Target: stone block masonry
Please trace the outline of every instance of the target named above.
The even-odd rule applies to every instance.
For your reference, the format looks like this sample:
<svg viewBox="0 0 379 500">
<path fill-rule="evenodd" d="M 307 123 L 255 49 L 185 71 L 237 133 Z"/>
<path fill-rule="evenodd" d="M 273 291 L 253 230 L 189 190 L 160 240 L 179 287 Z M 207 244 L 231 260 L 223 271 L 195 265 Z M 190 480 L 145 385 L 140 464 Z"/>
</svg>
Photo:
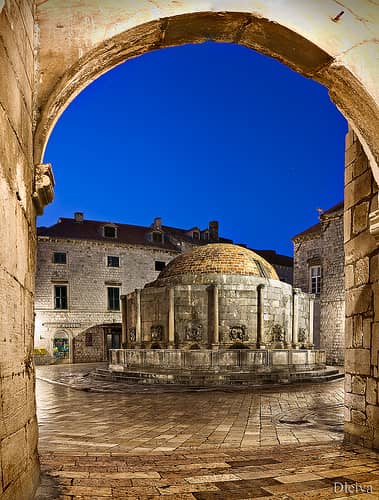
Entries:
<svg viewBox="0 0 379 500">
<path fill-rule="evenodd" d="M 0 3 L 0 223 L 0 380 L 1 396 L 0 417 L 0 498 L 6 500 L 28 500 L 32 498 L 39 482 L 39 472 L 37 450 L 37 423 L 35 414 L 34 373 L 32 362 L 33 332 L 33 317 L 35 258 L 35 211 L 32 204 L 33 180 L 32 119 L 32 94 L 34 59 L 33 45 L 34 9 L 30 1 L 8 1 L 4 6 Z"/>
<path fill-rule="evenodd" d="M 344 339 L 345 321 L 345 295 L 344 272 L 344 249 L 343 240 L 344 236 L 343 223 L 343 206 L 339 209 L 330 213 L 327 212 L 320 217 L 321 223 L 322 257 L 322 278 L 320 298 L 320 345 L 327 351 L 327 363 L 335 365 L 343 365 L 344 361 L 344 353 L 345 343 Z"/>
<path fill-rule="evenodd" d="M 328 364 L 343 365 L 344 359 L 345 288 L 344 277 L 344 240 L 343 217 L 343 203 L 339 204 L 320 214 L 320 222 L 294 237 L 294 285 L 305 291 L 312 292 L 312 286 L 311 273 L 314 269 L 319 268 L 319 288 L 315 290 L 316 294 L 314 316 L 314 337 L 315 345 L 320 347 L 326 351 Z M 360 274 L 364 273 L 363 268 Z"/>
<path fill-rule="evenodd" d="M 368 447 L 379 448 L 379 407 L 378 394 L 379 374 L 378 370 L 379 336 L 379 314 L 378 260 L 379 254 L 375 234 L 369 235 L 369 215 L 376 216 L 378 189 L 374 180 L 365 154 L 355 134 L 350 129 L 346 141 L 345 206 L 345 228 L 346 304 L 346 346 L 345 369 L 346 373 L 345 388 L 346 393 L 345 400 L 346 409 L 345 426 L 345 439 Z"/>
<path fill-rule="evenodd" d="M 178 253 L 165 250 L 139 246 L 135 246 L 114 242 L 98 242 L 87 240 L 56 239 L 39 237 L 37 257 L 36 296 L 35 310 L 36 318 L 35 345 L 53 354 L 53 339 L 56 334 L 64 333 L 69 338 L 69 361 L 79 362 L 101 361 L 106 359 L 104 340 L 105 331 L 99 325 L 121 325 L 121 310 L 109 310 L 107 300 L 107 287 L 118 287 L 121 295 L 128 293 L 155 279 L 159 273 L 155 269 L 155 261 L 168 262 Z M 68 294 L 67 310 L 54 309 L 54 286 L 61 284 L 67 286 Z M 66 253 L 66 264 L 54 263 L 53 255 L 57 252 Z M 118 257 L 119 267 L 108 267 L 108 256 Z M 91 336 L 91 342 L 86 341 L 86 333 Z"/>
</svg>

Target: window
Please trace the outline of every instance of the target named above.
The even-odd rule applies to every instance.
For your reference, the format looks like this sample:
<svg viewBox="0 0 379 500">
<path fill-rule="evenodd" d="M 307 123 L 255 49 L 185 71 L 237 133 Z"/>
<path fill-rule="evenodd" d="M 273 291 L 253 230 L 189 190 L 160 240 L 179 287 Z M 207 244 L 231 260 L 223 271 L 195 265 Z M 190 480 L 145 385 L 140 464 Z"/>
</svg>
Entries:
<svg viewBox="0 0 379 500">
<path fill-rule="evenodd" d="M 54 252 L 53 257 L 53 263 L 58 264 L 66 264 L 67 262 L 67 254 L 64 252 Z"/>
<path fill-rule="evenodd" d="M 67 296 L 67 286 L 65 285 L 55 285 L 54 288 L 54 308 L 57 309 L 67 309 L 67 303 L 68 305 Z"/>
<path fill-rule="evenodd" d="M 120 310 L 120 291 L 119 287 L 109 287 L 107 288 L 108 298 L 108 310 Z"/>
<path fill-rule="evenodd" d="M 166 263 L 162 261 L 155 261 L 155 271 L 161 271 L 166 267 Z"/>
<path fill-rule="evenodd" d="M 200 239 L 200 235 L 198 231 L 194 231 L 192 235 L 192 237 L 194 240 L 198 240 Z"/>
<path fill-rule="evenodd" d="M 208 241 L 209 239 L 209 233 L 210 232 L 206 231 L 202 233 L 202 238 L 204 241 Z"/>
<path fill-rule="evenodd" d="M 163 239 L 163 237 L 162 233 L 157 232 L 153 232 L 152 235 L 152 241 L 156 243 L 162 243 Z"/>
<path fill-rule="evenodd" d="M 314 265 L 316 266 L 312 266 L 309 268 L 310 274 L 310 292 L 314 294 L 320 294 L 321 286 L 321 266 L 319 265 Z"/>
<path fill-rule="evenodd" d="M 115 238 L 116 238 L 116 228 L 112 226 L 104 226 L 104 237 Z"/>
<path fill-rule="evenodd" d="M 110 267 L 119 267 L 119 257 L 117 256 L 107 256 L 107 266 Z"/>
</svg>

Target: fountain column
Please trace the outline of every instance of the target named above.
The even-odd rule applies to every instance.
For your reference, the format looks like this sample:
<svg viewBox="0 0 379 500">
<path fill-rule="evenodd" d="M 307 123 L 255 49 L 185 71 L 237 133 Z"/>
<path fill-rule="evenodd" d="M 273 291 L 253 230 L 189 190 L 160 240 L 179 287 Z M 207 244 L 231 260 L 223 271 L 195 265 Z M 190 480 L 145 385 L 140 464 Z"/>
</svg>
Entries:
<svg viewBox="0 0 379 500">
<path fill-rule="evenodd" d="M 140 288 L 135 290 L 136 296 L 136 346 L 137 348 L 141 348 L 141 329 L 141 292 Z"/>
<path fill-rule="evenodd" d="M 264 301 L 263 292 L 265 285 L 260 283 L 257 288 L 257 336 L 256 345 L 257 349 L 265 349 L 264 330 Z"/>
<path fill-rule="evenodd" d="M 174 349 L 175 347 L 175 294 L 174 289 L 172 286 L 170 289 L 169 287 L 168 308 L 168 348 L 170 349 Z"/>
<path fill-rule="evenodd" d="M 213 320 L 213 328 L 212 349 L 214 350 L 218 350 L 219 348 L 219 291 L 217 285 L 213 285 L 212 288 L 212 298 Z"/>
<path fill-rule="evenodd" d="M 122 324 L 121 347 L 124 349 L 128 349 L 127 322 L 127 304 L 126 295 L 121 295 L 120 298 L 121 303 L 122 323 Z"/>
<path fill-rule="evenodd" d="M 314 301 L 315 295 L 311 295 L 309 299 L 309 344 L 311 348 L 314 344 L 314 337 L 313 339 L 314 333 Z"/>
<path fill-rule="evenodd" d="M 298 288 L 293 288 L 293 302 L 292 313 L 293 311 L 292 318 L 292 347 L 296 350 L 299 346 L 298 340 L 299 320 L 299 298 L 298 293 L 299 295 L 300 289 Z"/>
</svg>

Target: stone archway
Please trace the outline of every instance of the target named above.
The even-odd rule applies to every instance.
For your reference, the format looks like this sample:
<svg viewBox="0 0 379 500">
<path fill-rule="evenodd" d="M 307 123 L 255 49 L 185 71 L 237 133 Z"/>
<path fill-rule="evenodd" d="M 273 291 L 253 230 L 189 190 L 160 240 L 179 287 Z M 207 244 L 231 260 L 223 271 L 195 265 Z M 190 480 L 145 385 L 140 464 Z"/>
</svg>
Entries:
<svg viewBox="0 0 379 500">
<path fill-rule="evenodd" d="M 375 7 L 368 1 L 354 10 L 334 0 L 322 5 L 316 0 L 305 2 L 289 1 L 285 9 L 280 1 L 264 5 L 260 2 L 229 1 L 209 0 L 206 6 L 196 5 L 190 0 L 179 2 L 155 2 L 153 9 L 150 2 L 141 2 L 137 12 L 130 1 L 123 7 L 109 5 L 99 11 L 95 2 L 89 0 L 80 8 L 72 0 L 57 8 L 57 2 L 42 2 L 37 11 L 37 18 L 40 28 L 38 69 L 37 74 L 37 125 L 34 143 L 35 164 L 41 163 L 47 140 L 54 125 L 62 112 L 78 93 L 99 76 L 127 60 L 152 50 L 188 43 L 199 43 L 209 40 L 241 44 L 278 59 L 298 72 L 321 83 L 329 89 L 330 97 L 349 121 L 358 135 L 370 160 L 375 179 L 379 181 L 377 136 L 375 131 L 379 129 L 376 80 L 367 67 L 375 68 Z M 67 29 L 72 37 L 67 45 Z M 83 30 L 82 21 L 87 22 L 87 29 Z"/>
<path fill-rule="evenodd" d="M 346 437 L 370 447 L 379 448 L 378 354 L 379 296 L 379 263 L 374 234 L 378 233 L 379 223 L 376 182 L 379 178 L 379 109 L 377 53 L 379 44 L 375 38 L 379 22 L 376 3 L 366 0 L 352 6 L 351 2 L 331 0 L 321 3 L 317 0 L 275 0 L 268 3 L 257 0 L 209 0 L 202 2 L 191 0 L 172 0 L 109 2 L 100 9 L 98 1 L 88 0 L 79 3 L 73 0 L 22 0 L 18 2 L 0 2 L 0 65 L 3 71 L 0 86 L 0 123 L 5 139 L 0 146 L 0 187 L 1 199 L 0 233 L 8 236 L 0 244 L 2 300 L 0 306 L 1 356 L 0 373 L 3 404 L 0 411 L 2 479 L 0 485 L 0 497 L 26 499 L 31 498 L 38 482 L 37 425 L 35 414 L 33 369 L 30 362 L 33 333 L 33 297 L 35 265 L 35 217 L 52 198 L 53 178 L 48 166 L 42 166 L 44 149 L 52 128 L 71 100 L 94 79 L 118 64 L 151 50 L 186 43 L 200 43 L 206 39 L 243 44 L 280 60 L 302 74 L 327 86 L 332 99 L 349 121 L 354 130 L 347 137 L 345 201 L 347 308 L 346 404 L 347 408 Z M 19 414 L 20 406 L 28 409 Z"/>
<path fill-rule="evenodd" d="M 275 2 L 265 5 L 257 1 L 249 2 L 229 0 L 210 0 L 206 6 L 186 0 L 179 3 L 155 2 L 153 10 L 149 2 L 141 2 L 137 13 L 129 2 L 123 7 L 109 6 L 100 13 L 93 2 L 89 0 L 84 8 L 71 8 L 70 3 L 59 9 L 45 1 L 37 11 L 40 26 L 50 27 L 59 19 L 60 30 L 45 30 L 51 43 L 47 45 L 41 29 L 39 60 L 41 79 L 36 91 L 39 104 L 34 142 L 35 163 L 42 163 L 46 142 L 55 123 L 68 104 L 91 82 L 117 65 L 152 50 L 188 43 L 199 43 L 209 40 L 241 44 L 275 58 L 306 77 L 314 79 L 328 88 L 330 97 L 347 119 L 352 130 L 347 136 L 345 240 L 348 269 L 355 277 L 347 295 L 347 303 L 353 302 L 354 306 L 347 308 L 347 333 L 351 323 L 363 322 L 362 314 L 370 315 L 375 306 L 367 300 L 370 272 L 375 266 L 367 260 L 376 253 L 376 242 L 369 232 L 375 233 L 379 223 L 376 186 L 371 177 L 378 181 L 379 138 L 377 132 L 379 125 L 378 95 L 375 80 L 377 46 L 374 41 L 375 24 L 379 21 L 371 2 L 362 2 L 359 7 L 352 8 L 342 2 L 331 1 L 322 5 L 315 1 L 304 2 L 288 1 L 284 9 L 282 2 Z M 373 445 L 375 438 L 373 417 L 360 410 L 366 405 L 361 398 L 347 396 L 347 404 L 350 413 L 347 419 L 346 436 L 354 440 L 365 434 L 365 443 Z M 360 385 L 367 385 L 373 370 L 366 368 L 374 359 L 366 353 L 374 340 L 370 325 L 370 341 L 366 330 L 366 343 L 348 340 L 347 371 L 351 373 L 352 379 L 361 376 L 360 365 L 365 364 Z M 76 35 L 68 47 L 58 43 L 64 34 L 68 24 Z M 79 18 L 87 20 L 89 28 L 83 31 Z M 364 311 L 358 308 L 357 300 L 364 303 Z M 367 438 L 367 424 L 371 430 Z M 365 277 L 359 278 L 358 273 L 363 273 Z"/>
</svg>

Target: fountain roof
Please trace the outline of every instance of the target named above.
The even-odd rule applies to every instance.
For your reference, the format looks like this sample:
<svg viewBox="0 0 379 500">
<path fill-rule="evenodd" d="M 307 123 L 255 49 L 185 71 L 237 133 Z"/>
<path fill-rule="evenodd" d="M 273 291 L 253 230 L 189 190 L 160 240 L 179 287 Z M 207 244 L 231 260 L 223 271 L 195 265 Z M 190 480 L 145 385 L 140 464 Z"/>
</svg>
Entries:
<svg viewBox="0 0 379 500">
<path fill-rule="evenodd" d="M 280 280 L 273 266 L 262 257 L 256 253 L 246 248 L 237 245 L 229 244 L 213 243 L 206 245 L 194 248 L 191 252 L 183 254 L 172 260 L 160 274 L 154 284 L 159 286 L 160 282 L 167 282 L 170 278 L 174 278 L 181 275 L 218 274 L 235 275 L 254 276 L 278 280 Z"/>
</svg>

